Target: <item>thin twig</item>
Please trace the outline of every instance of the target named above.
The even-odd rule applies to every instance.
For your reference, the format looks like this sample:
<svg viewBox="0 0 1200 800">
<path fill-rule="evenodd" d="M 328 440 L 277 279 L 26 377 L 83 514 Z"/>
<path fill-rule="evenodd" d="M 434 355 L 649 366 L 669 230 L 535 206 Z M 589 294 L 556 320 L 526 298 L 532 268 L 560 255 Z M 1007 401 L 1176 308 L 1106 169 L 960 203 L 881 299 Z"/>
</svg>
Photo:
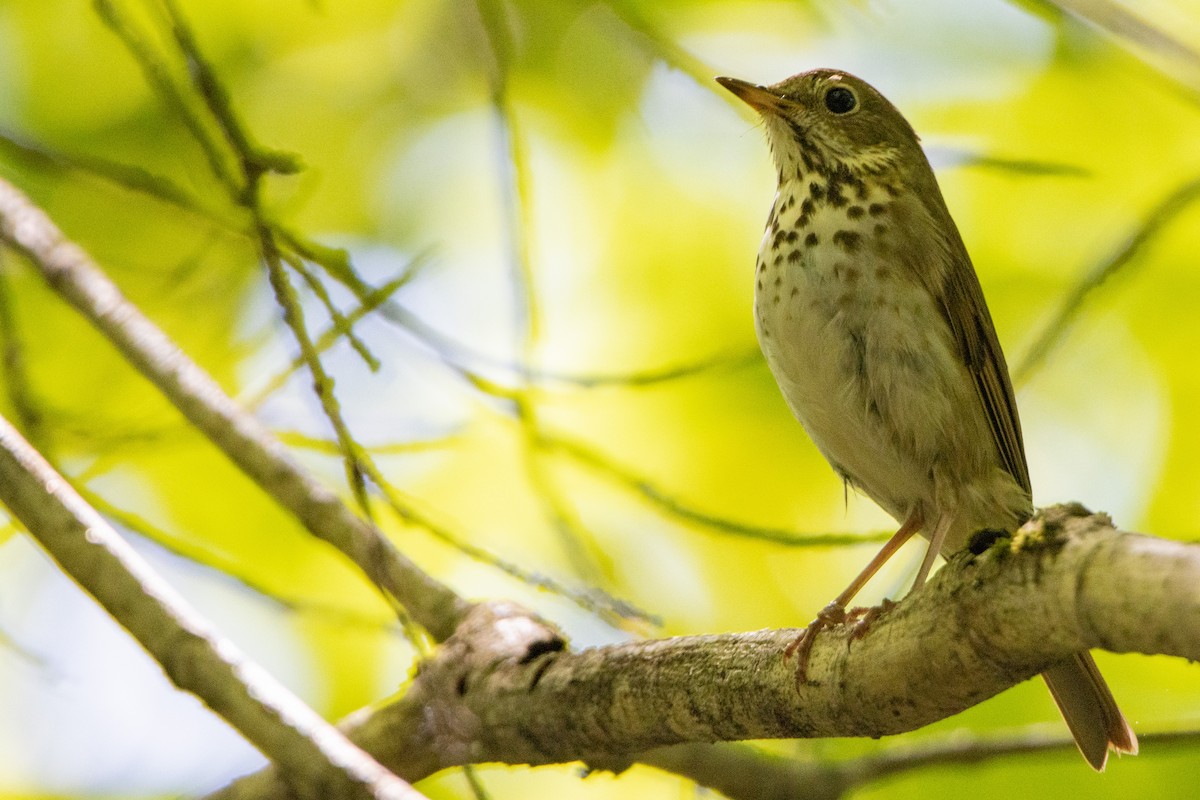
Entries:
<svg viewBox="0 0 1200 800">
<path fill-rule="evenodd" d="M 598 588 L 573 589 L 550 577 L 524 568 L 474 544 L 453 532 L 450 527 L 437 521 L 430 512 L 421 510 L 414 498 L 407 496 L 381 473 L 371 459 L 363 462 L 367 476 L 380 490 L 386 503 L 400 520 L 418 527 L 468 557 L 488 565 L 528 586 L 550 592 L 563 598 L 617 627 L 626 627 L 630 621 L 660 626 L 662 622 L 659 618 Z"/>
<path fill-rule="evenodd" d="M 179 88 L 167 69 L 164 60 L 156 53 L 147 36 L 136 29 L 127 17 L 118 11 L 112 0 L 94 0 L 94 5 L 102 21 L 124 44 L 142 71 L 147 82 L 171 110 L 175 113 L 201 149 L 212 172 L 234 198 L 246 190 L 245 180 L 240 180 L 229 164 L 228 156 L 202 117 Z"/>
<path fill-rule="evenodd" d="M 423 266 L 428 263 L 428 259 L 418 257 L 409 262 L 399 275 L 372 291 L 349 313 L 344 315 L 340 321 L 336 319 L 313 341 L 317 352 L 324 353 L 350 332 L 353 326 L 376 310 L 415 277 Z M 258 390 L 241 398 L 242 405 L 252 409 L 257 408 L 273 393 L 283 387 L 293 374 L 305 367 L 304 357 L 297 355 L 287 367 L 272 377 Z"/>
<path fill-rule="evenodd" d="M 365 343 L 359 338 L 347 316 L 338 308 L 324 284 L 306 265 L 298 256 L 282 251 L 279 255 L 289 267 L 300 276 L 325 309 L 331 320 L 332 329 L 340 331 L 370 370 L 374 373 L 380 369 L 381 363 Z"/>
<path fill-rule="evenodd" d="M 193 193 L 171 179 L 134 165 L 130 165 L 91 155 L 70 153 L 54 150 L 41 143 L 30 142 L 11 132 L 0 132 L 0 149 L 11 157 L 28 163 L 39 171 L 61 175 L 75 174 L 109 183 L 128 191 L 148 197 L 199 217 L 241 237 L 251 235 L 244 221 L 231 218 L 229 206 L 217 207 L 201 196 Z"/>
<path fill-rule="evenodd" d="M 1141 4 L 1125 4 L 1108 0 L 1040 0 L 1042 2 L 1092 24 L 1111 35 L 1136 57 L 1149 65 L 1164 78 L 1176 86 L 1194 103 L 1200 101 L 1200 53 L 1173 32 L 1149 23 L 1132 10 Z M 1130 49 L 1130 43 L 1138 46 Z"/>
<path fill-rule="evenodd" d="M 505 206 L 505 223 L 509 240 L 509 264 L 516 319 L 514 329 L 517 386 L 511 391 L 512 407 L 521 430 L 522 455 L 526 474 L 543 507 L 543 513 L 556 533 L 574 570 L 588 583 L 599 583 L 612 572 L 603 568 L 593 537 L 560 491 L 543 457 L 537 395 L 531 374 L 542 326 L 532 247 L 532 186 L 527 145 L 509 94 L 508 79 L 513 47 L 506 12 L 496 0 L 475 0 L 490 51 L 487 69 L 491 92 L 491 100 L 501 144 L 497 152 L 498 175 Z"/>
<path fill-rule="evenodd" d="M 46 215 L 14 187 L 0 179 L 0 238 L 27 256 L 53 289 L 108 338 L 184 415 L 258 485 L 299 520 L 309 532 L 338 548 L 392 599 L 409 610 L 417 621 L 437 639 L 447 638 L 471 605 L 409 561 L 376 529 L 357 517 L 335 496 L 293 461 L 285 449 L 253 418 L 237 406 L 214 381 L 131 303 L 78 246 L 66 240 Z"/>
<path fill-rule="evenodd" d="M 43 445 L 42 412 L 32 390 L 26 365 L 24 342 L 16 315 L 15 297 L 11 289 L 11 267 L 7 258 L 0 254 L 0 348 L 0 374 L 9 399 L 16 416 L 18 427 L 30 441 Z"/>
<path fill-rule="evenodd" d="M 1120 247 L 1107 259 L 1097 264 L 1083 274 L 1063 300 L 1055 315 L 1029 350 L 1014 372 L 1014 383 L 1021 386 L 1042 366 L 1051 352 L 1064 337 L 1090 295 L 1108 279 L 1134 262 L 1153 238 L 1189 205 L 1200 197 L 1200 179 L 1192 179 L 1176 189 L 1158 204 Z"/>
<path fill-rule="evenodd" d="M 239 117 L 226 90 L 200 48 L 185 17 L 173 0 L 158 0 L 160 7 L 165 13 L 175 42 L 186 63 L 189 76 L 233 153 L 239 158 L 246 195 L 240 203 L 244 205 L 257 204 L 257 198 L 253 197 L 258 180 L 263 173 L 293 174 L 303 169 L 298 155 L 260 146 L 249 134 Z"/>
<path fill-rule="evenodd" d="M 647 9 L 653 9 L 654 5 L 648 6 L 624 0 L 605 0 L 604 4 L 633 31 L 647 41 L 654 54 L 672 67 L 685 73 L 703 87 L 714 92 L 720 91 L 712 78 L 717 73 L 708 64 L 679 45 L 678 41 L 665 31 L 647 15 Z"/>
<path fill-rule="evenodd" d="M 604 455 L 594 448 L 570 437 L 557 434 L 547 436 L 544 441 L 548 448 L 559 450 L 584 465 L 608 476 L 627 488 L 641 495 L 664 512 L 683 521 L 700 525 L 719 533 L 759 540 L 792 547 L 824 547 L 847 546 L 886 540 L 890 534 L 881 532 L 864 534 L 801 533 L 792 530 L 753 525 L 712 514 L 687 505 L 658 488 L 646 478 L 637 475 Z"/>
<path fill-rule="evenodd" d="M 369 616 L 333 605 L 312 602 L 283 596 L 242 571 L 240 563 L 236 559 L 217 553 L 210 545 L 188 546 L 179 538 L 134 512 L 117 507 L 97 493 L 72 481 L 72 486 L 86 502 L 107 518 L 150 541 L 175 556 L 213 571 L 272 605 L 290 612 L 317 618 L 342 627 L 352 627 L 384 635 L 406 632 L 393 621 Z"/>
<path fill-rule="evenodd" d="M 334 379 L 328 373 L 308 333 L 301 305 L 283 267 L 283 262 L 268 231 L 262 230 L 260 244 L 277 303 L 282 310 L 285 323 L 292 332 L 312 376 L 312 386 L 326 418 L 332 426 L 340 446 L 348 484 L 361 510 L 370 518 L 370 505 L 362 475 L 361 458 L 357 444 L 341 412 L 340 404 L 334 390 Z"/>
</svg>

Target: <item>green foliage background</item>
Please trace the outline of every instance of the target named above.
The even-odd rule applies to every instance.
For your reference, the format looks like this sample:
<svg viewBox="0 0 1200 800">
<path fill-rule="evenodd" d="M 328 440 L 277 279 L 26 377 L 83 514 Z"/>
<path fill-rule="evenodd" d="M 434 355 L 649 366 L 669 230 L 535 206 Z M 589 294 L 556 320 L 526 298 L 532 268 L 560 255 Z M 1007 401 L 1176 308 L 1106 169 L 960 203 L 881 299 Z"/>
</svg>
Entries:
<svg viewBox="0 0 1200 800">
<path fill-rule="evenodd" d="M 1200 383 L 1197 379 L 1200 218 L 1193 183 L 1200 178 L 1200 15 L 1184 0 L 1136 5 L 1143 27 L 1096 27 L 1048 2 L 784 2 L 516 0 L 301 3 L 179 0 L 245 125 L 260 143 L 299 154 L 305 170 L 267 181 L 270 214 L 300 236 L 348 251 L 359 273 L 376 285 L 421 264 L 394 300 L 409 314 L 407 327 L 370 317 L 356 329 L 384 365 L 372 373 L 343 341 L 326 353 L 351 428 L 399 485 L 464 541 L 577 590 L 596 586 L 662 618 L 625 627 L 654 636 L 803 624 L 843 586 L 875 545 L 813 547 L 822 534 L 881 533 L 892 523 L 866 500 L 849 497 L 788 413 L 753 343 L 750 270 L 773 188 L 766 146 L 751 117 L 710 79 L 722 73 L 766 83 L 814 66 L 841 66 L 873 82 L 904 110 L 923 137 L 974 259 L 1015 372 L 1037 502 L 1076 500 L 1111 511 L 1121 526 L 1191 540 L 1200 532 Z M 15 256 L 0 254 L 4 365 L 0 410 L 124 524 L 141 548 L 229 633 L 331 719 L 377 700 L 404 683 L 413 655 L 372 590 L 331 551 L 304 536 Z M 0 2 L 0 174 L 30 194 L 142 308 L 232 393 L 251 402 L 294 357 L 241 213 L 220 189 L 195 141 L 91 6 L 62 0 Z M 9 525 L 1 552 L 0 787 L 4 797 L 173 794 L 216 785 L 255 763 L 242 744 L 166 684 Z M 855 797 L 1004 796 L 1190 796 L 1200 757 L 1193 745 L 1162 745 L 1093 776 L 1072 753 L 916 771 L 861 790 Z M 537 606 L 583 646 L 629 635 L 558 594 L 537 590 L 378 508 L 379 520 L 406 553 L 471 597 L 513 596 Z M 950 737 L 960 730 L 996 736 L 1060 724 L 1041 683 L 1029 683 L 954 719 L 896 740 L 777 743 L 768 746 L 800 758 L 843 758 Z M 1138 733 L 1197 727 L 1200 707 L 1195 668 L 1163 659 L 1098 656 Z M 675 797 L 692 793 L 686 782 L 645 769 L 579 780 L 572 768 L 495 769 L 478 770 L 492 796 Z M 306 464 L 344 491 L 345 477 L 306 377 L 297 372 L 257 407 Z M 157 53 L 175 85 L 187 85 L 156 0 L 120 0 L 113 5 Z M 432 797 L 469 796 L 462 774 L 452 772 L 420 786 Z M 875 582 L 872 599 L 901 589 L 917 552 Z M 1036 365 L 1029 359 L 1048 330 L 1054 345 Z M 311 296 L 305 304 L 317 332 L 327 324 Z M 1063 2 L 1087 16 L 1110 3 Z"/>
</svg>

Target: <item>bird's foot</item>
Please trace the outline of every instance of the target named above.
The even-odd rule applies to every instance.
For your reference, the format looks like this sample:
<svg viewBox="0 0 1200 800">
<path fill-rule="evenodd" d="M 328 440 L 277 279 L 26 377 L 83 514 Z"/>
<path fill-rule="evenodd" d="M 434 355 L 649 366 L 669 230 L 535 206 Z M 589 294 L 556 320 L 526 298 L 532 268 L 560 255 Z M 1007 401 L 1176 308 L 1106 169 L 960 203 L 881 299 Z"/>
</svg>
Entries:
<svg viewBox="0 0 1200 800">
<path fill-rule="evenodd" d="M 855 607 L 846 613 L 846 622 L 853 622 L 850 635 L 850 641 L 861 640 L 866 634 L 874 621 L 897 605 L 894 601 L 885 598 L 878 606 L 869 607 Z"/>
<path fill-rule="evenodd" d="M 809 625 L 785 648 L 784 657 L 786 659 L 796 656 L 796 681 L 798 687 L 807 682 L 807 669 L 812 646 L 818 633 L 832 625 L 840 624 L 848 619 L 845 607 L 839 602 L 835 600 L 825 607 Z"/>
</svg>

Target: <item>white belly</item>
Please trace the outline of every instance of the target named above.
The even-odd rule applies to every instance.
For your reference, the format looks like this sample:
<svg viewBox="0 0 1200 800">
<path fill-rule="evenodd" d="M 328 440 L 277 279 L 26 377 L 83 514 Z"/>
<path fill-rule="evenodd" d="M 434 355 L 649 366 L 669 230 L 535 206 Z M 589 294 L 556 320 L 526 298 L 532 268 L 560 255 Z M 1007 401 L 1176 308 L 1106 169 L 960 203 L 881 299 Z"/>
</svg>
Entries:
<svg viewBox="0 0 1200 800">
<path fill-rule="evenodd" d="M 819 209 L 794 239 L 785 235 L 776 248 L 777 230 L 793 230 L 796 214 L 782 213 L 765 236 L 756 273 L 755 314 L 759 343 L 791 409 L 834 469 L 901 521 L 918 506 L 930 518 L 958 500 L 946 496 L 946 486 L 971 480 L 972 474 L 945 476 L 946 471 L 976 473 L 982 479 L 991 479 L 996 461 L 990 434 L 970 377 L 957 355 L 951 334 L 933 298 L 921 286 L 901 275 L 895 263 L 869 245 L 874 223 L 869 217 L 855 227 L 842 210 Z M 862 236 L 855 247 L 831 246 L 838 231 Z M 807 235 L 816 234 L 818 245 L 813 245 Z"/>
</svg>

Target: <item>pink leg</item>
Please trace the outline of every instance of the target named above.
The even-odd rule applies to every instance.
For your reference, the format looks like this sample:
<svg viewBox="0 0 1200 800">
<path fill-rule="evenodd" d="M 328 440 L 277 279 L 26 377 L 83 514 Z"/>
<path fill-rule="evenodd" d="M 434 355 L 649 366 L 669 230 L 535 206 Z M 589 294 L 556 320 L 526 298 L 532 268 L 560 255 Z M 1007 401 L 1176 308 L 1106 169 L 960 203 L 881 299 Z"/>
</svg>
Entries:
<svg viewBox="0 0 1200 800">
<path fill-rule="evenodd" d="M 914 591 L 923 585 L 931 569 L 934 560 L 939 553 L 950 528 L 953 523 L 953 515 L 945 514 L 939 518 L 931 536 L 929 546 L 910 591 Z"/>
<path fill-rule="evenodd" d="M 785 658 L 797 655 L 796 677 L 798 683 L 803 683 L 806 679 L 810 651 L 817 634 L 832 624 L 838 624 L 846 619 L 845 607 L 862 588 L 895 553 L 904 543 L 920 530 L 924 519 L 918 511 L 913 511 L 902 525 L 851 584 L 817 615 L 816 619 L 806 627 L 784 651 Z"/>
</svg>

